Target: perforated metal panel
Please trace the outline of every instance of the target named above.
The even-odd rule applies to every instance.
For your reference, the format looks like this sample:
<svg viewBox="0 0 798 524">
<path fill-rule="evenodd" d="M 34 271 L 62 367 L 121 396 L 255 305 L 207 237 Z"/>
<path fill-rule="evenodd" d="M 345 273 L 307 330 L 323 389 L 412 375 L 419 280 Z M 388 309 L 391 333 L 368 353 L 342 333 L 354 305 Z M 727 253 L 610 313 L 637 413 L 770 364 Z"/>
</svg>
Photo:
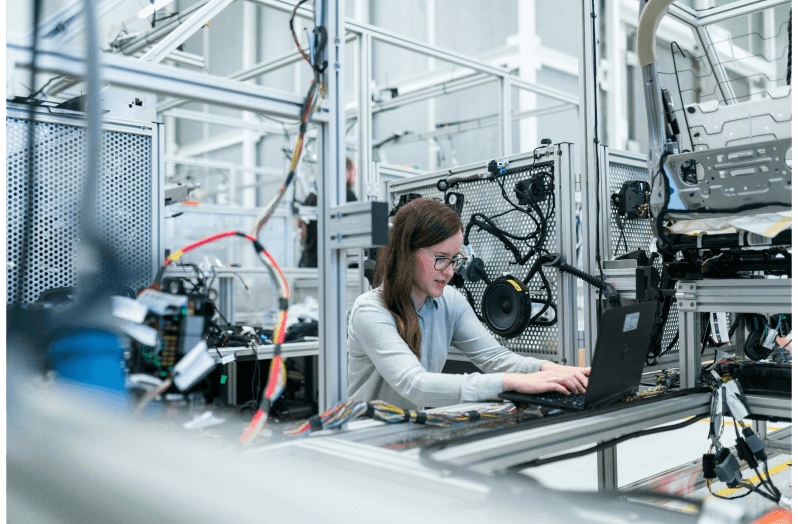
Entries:
<svg viewBox="0 0 798 524">
<path fill-rule="evenodd" d="M 494 334 L 500 343 L 515 352 L 554 360 L 562 351 L 561 345 L 564 329 L 570 342 L 572 337 L 571 328 L 575 330 L 575 324 L 566 328 L 558 324 L 568 322 L 576 317 L 575 311 L 563 314 L 563 301 L 570 307 L 575 307 L 575 295 L 564 300 L 565 292 L 562 288 L 563 277 L 556 268 L 543 268 L 557 305 L 559 323 L 551 326 L 530 326 L 517 338 L 504 339 Z M 543 172 L 552 173 L 554 181 L 551 216 L 548 221 L 548 233 L 543 247 L 548 252 L 565 253 L 565 259 L 570 262 L 572 246 L 564 247 L 562 233 L 565 229 L 572 230 L 576 223 L 560 224 L 564 217 L 573 218 L 572 201 L 568 202 L 564 212 L 562 204 L 560 177 L 567 176 L 570 183 L 570 173 L 562 174 L 560 159 L 555 153 L 545 161 L 541 161 L 533 168 L 531 159 L 527 163 L 530 169 L 504 177 L 504 184 L 508 197 L 516 204 L 516 199 L 513 189 L 517 182 Z M 533 256 L 523 267 L 516 264 L 513 256 L 496 237 L 474 227 L 470 234 L 469 241 L 475 255 L 485 262 L 488 277 L 491 281 L 505 274 L 511 274 L 522 281 L 537 258 Z M 454 191 L 462 193 L 465 198 L 461 218 L 465 228 L 473 213 L 482 213 L 490 217 L 513 208 L 502 196 L 498 182 L 485 179 L 460 183 Z M 389 184 L 389 206 L 394 207 L 402 194 L 417 193 L 423 197 L 443 200 L 445 194 L 438 190 L 435 184 L 442 174 L 425 175 L 428 181 L 425 185 L 402 182 Z M 536 230 L 537 226 L 531 218 L 523 213 L 515 211 L 495 218 L 497 225 L 512 234 L 522 236 Z M 481 299 L 487 286 L 482 282 L 465 282 L 474 297 L 477 310 L 481 309 Z M 545 298 L 541 276 L 537 273 L 528 284 L 530 294 Z M 521 254 L 525 254 L 528 249 L 521 241 L 515 241 Z M 533 315 L 540 309 L 540 305 L 533 303 Z M 574 294 L 574 288 L 569 285 L 568 292 Z M 485 172 L 486 161 L 480 171 Z M 549 214 L 544 207 L 544 215 Z"/>
<path fill-rule="evenodd" d="M 33 193 L 28 195 L 27 183 L 30 175 L 28 161 L 28 136 L 32 123 L 10 110 L 7 123 L 7 302 L 12 304 L 18 296 L 24 302 L 35 302 L 41 293 L 49 289 L 76 286 L 75 258 L 80 242 L 80 217 L 86 160 L 87 129 L 78 125 L 68 125 L 62 116 L 57 119 L 58 123 L 44 121 L 33 123 L 35 147 Z M 154 244 L 157 240 L 153 206 L 153 135 L 103 131 L 100 189 L 94 218 L 100 226 L 101 236 L 121 262 L 125 281 L 111 283 L 116 286 L 121 284 L 134 289 L 147 285 L 152 277 Z M 25 224 L 31 224 L 31 236 L 28 247 L 28 272 L 21 271 Z M 101 279 L 111 278 L 103 272 Z M 29 198 L 29 210 L 24 206 Z"/>
<path fill-rule="evenodd" d="M 623 220 L 615 220 L 616 209 L 611 203 L 611 195 L 619 191 L 624 182 L 633 180 L 650 182 L 650 176 L 645 165 L 645 155 L 639 155 L 632 161 L 630 154 L 616 155 L 614 151 L 605 149 L 605 160 L 606 172 L 602 178 L 601 212 L 606 238 L 602 239 L 602 260 L 611 260 L 627 252 L 642 249 L 650 256 L 653 233 L 649 217 Z M 675 300 L 671 307 L 662 340 L 662 346 L 665 350 L 678 332 L 678 309 Z M 671 351 L 665 352 L 661 356 L 678 355 L 678 344 Z M 662 268 L 662 261 L 658 258 L 653 264 L 659 272 Z"/>
</svg>

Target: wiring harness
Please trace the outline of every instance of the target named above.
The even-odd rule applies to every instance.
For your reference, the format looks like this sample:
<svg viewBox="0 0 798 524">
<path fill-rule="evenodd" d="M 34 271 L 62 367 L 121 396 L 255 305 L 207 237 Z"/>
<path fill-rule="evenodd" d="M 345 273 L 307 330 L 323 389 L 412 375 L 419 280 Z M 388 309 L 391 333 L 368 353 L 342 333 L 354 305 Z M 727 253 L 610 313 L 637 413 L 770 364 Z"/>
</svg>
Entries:
<svg viewBox="0 0 798 524">
<path fill-rule="evenodd" d="M 327 43 L 326 31 L 323 26 L 314 28 L 315 39 L 311 43 L 310 54 L 305 53 L 300 44 L 294 29 L 294 20 L 298 7 L 308 0 L 299 0 L 292 13 L 289 24 L 294 40 L 300 53 L 313 69 L 314 78 L 302 106 L 299 134 L 292 156 L 288 175 L 282 185 L 259 214 L 253 224 L 250 234 L 234 231 L 222 232 L 193 243 L 171 254 L 164 262 L 150 288 L 159 289 L 166 268 L 189 251 L 227 237 L 241 237 L 251 241 L 259 259 L 267 268 L 278 290 L 279 302 L 279 311 L 272 337 L 275 346 L 266 388 L 249 425 L 239 439 L 245 444 L 251 443 L 265 426 L 270 408 L 284 390 L 287 382 L 286 366 L 281 354 L 281 346 L 285 339 L 287 315 L 290 291 L 285 277 L 274 259 L 258 241 L 259 235 L 281 201 L 294 177 L 300 160 L 309 118 L 318 109 L 323 93 L 321 78 L 327 64 L 321 60 Z"/>
<path fill-rule="evenodd" d="M 236 231 L 227 231 L 207 237 L 178 250 L 167 257 L 149 288 L 159 290 L 165 269 L 178 260 L 185 254 L 200 247 L 224 238 L 233 237 L 244 238 L 252 243 L 260 261 L 266 266 L 278 290 L 279 302 L 279 311 L 273 333 L 272 340 L 275 345 L 273 358 L 271 362 L 267 386 L 250 425 L 241 437 L 241 441 L 245 443 L 251 442 L 265 425 L 270 407 L 283 391 L 285 387 L 287 374 L 284 361 L 281 355 L 281 346 L 285 338 L 288 305 L 290 296 L 290 289 L 284 275 L 273 258 L 254 236 Z M 142 293 L 147 292 L 146 288 Z"/>
<path fill-rule="evenodd" d="M 701 382 L 712 389 L 712 400 L 710 408 L 710 429 L 709 436 L 711 443 L 708 451 L 703 457 L 702 465 L 707 488 L 714 497 L 728 499 L 737 499 L 756 493 L 773 502 L 787 507 L 791 507 L 791 501 L 783 496 L 770 478 L 764 444 L 749 426 L 744 428 L 741 436 L 738 424 L 742 425 L 742 419 L 751 413 L 735 380 L 722 376 L 712 368 L 716 367 L 722 371 L 735 361 L 720 361 L 713 366 L 702 371 Z M 736 435 L 736 445 L 737 453 L 756 474 L 752 479 L 743 479 L 739 463 L 729 449 L 724 447 L 720 441 L 724 427 L 723 421 L 726 411 L 731 415 Z M 728 497 L 712 491 L 711 482 L 716 478 L 731 488 L 744 488 L 748 491 L 740 495 Z M 763 477 L 758 468 L 758 462 L 762 462 L 765 472 Z M 753 478 L 758 480 L 756 484 L 752 483 Z"/>
<path fill-rule="evenodd" d="M 355 399 L 349 399 L 335 405 L 325 412 L 286 429 L 283 434 L 290 436 L 306 435 L 314 432 L 338 427 L 358 417 L 363 416 L 391 424 L 406 422 L 435 426 L 453 426 L 488 419 L 496 419 L 516 412 L 516 407 L 513 403 L 497 404 L 465 412 L 437 412 L 433 413 L 413 410 L 404 410 L 398 407 L 379 400 L 366 402 Z"/>
<path fill-rule="evenodd" d="M 465 177 L 454 175 L 437 183 L 438 190 L 445 191 L 460 184 L 485 179 L 498 183 L 503 199 L 510 205 L 509 209 L 496 214 L 473 213 L 465 226 L 463 243 L 470 261 L 465 268 L 467 280 L 474 282 L 481 280 L 487 285 L 491 283 L 482 260 L 474 256 L 470 246 L 474 230 L 482 231 L 496 237 L 513 256 L 511 263 L 523 266 L 536 255 L 548 254 L 545 248 L 555 210 L 554 188 L 555 184 L 552 165 L 537 165 L 537 150 L 549 146 L 551 141 L 547 140 L 533 152 L 536 158 L 532 166 L 511 167 L 509 162 L 492 161 L 487 164 L 488 174 L 484 177 Z M 536 270 L 529 273 L 523 283 L 527 285 L 537 273 L 541 276 L 544 298 L 530 297 L 531 302 L 542 304 L 542 308 L 530 319 L 528 325 L 549 326 L 556 324 L 556 305 L 550 283 L 538 265 L 533 265 Z M 522 235 L 515 234 L 500 226 L 499 219 L 512 213 L 520 213 L 532 221 L 533 227 L 529 233 Z M 519 181 L 514 189 L 518 205 L 509 197 L 505 182 L 507 176 L 532 170 L 529 178 Z M 465 287 L 465 279 L 457 286 L 463 288 L 467 299 L 480 320 L 486 322 L 476 305 L 471 289 Z M 550 319 L 541 318 L 550 308 L 555 312 Z M 523 252 L 519 249 L 519 243 L 526 246 Z"/>
</svg>

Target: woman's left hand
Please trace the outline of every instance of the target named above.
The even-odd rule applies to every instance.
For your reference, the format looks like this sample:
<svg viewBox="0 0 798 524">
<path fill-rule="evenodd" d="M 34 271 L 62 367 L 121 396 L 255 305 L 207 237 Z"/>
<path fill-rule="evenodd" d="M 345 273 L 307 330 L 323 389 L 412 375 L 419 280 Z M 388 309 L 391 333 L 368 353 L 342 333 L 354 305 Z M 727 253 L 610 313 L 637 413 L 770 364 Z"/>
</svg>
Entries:
<svg viewBox="0 0 798 524">
<path fill-rule="evenodd" d="M 559 383 L 563 379 L 566 383 L 577 382 L 584 388 L 586 388 L 588 384 L 588 377 L 591 371 L 591 367 L 580 367 L 560 365 L 553 362 L 545 362 L 541 367 L 541 371 L 552 373 L 556 376 Z M 574 390 L 570 386 L 569 389 Z"/>
</svg>

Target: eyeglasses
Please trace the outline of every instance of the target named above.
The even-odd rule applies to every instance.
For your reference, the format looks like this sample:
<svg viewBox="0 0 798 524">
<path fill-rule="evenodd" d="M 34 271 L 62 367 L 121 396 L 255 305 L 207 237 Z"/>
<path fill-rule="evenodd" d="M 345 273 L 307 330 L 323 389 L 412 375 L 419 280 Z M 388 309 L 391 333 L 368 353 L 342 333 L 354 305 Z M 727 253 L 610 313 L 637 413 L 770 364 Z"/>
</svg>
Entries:
<svg viewBox="0 0 798 524">
<path fill-rule="evenodd" d="M 423 248 L 418 248 L 421 250 L 430 255 L 434 257 L 434 270 L 442 271 L 449 267 L 453 263 L 455 271 L 461 268 L 467 259 L 461 255 L 456 255 L 450 259 L 450 258 L 442 256 L 437 256 Z"/>
</svg>

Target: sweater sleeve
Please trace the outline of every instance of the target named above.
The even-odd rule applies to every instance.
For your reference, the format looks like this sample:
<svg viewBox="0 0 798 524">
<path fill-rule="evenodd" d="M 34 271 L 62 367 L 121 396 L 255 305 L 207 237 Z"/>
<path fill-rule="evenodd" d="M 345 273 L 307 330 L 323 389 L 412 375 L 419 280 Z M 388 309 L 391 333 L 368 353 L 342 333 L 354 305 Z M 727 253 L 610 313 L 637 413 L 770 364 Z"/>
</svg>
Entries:
<svg viewBox="0 0 798 524">
<path fill-rule="evenodd" d="M 460 305 L 461 311 L 455 324 L 452 345 L 458 349 L 475 365 L 484 372 L 493 374 L 502 373 L 528 373 L 537 372 L 546 361 L 532 357 L 522 356 L 511 351 L 502 345 L 494 338 L 477 318 L 473 310 L 464 297 L 458 293 L 457 301 Z M 501 384 L 498 390 L 495 394 L 501 393 Z"/>
<path fill-rule="evenodd" d="M 378 372 L 394 390 L 414 404 L 422 406 L 443 406 L 494 398 L 501 390 L 502 375 L 483 375 L 478 373 L 461 375 L 454 375 L 430 372 L 425 369 L 398 333 L 395 320 L 387 309 L 371 304 L 363 304 L 353 311 L 351 321 L 353 329 L 349 335 L 356 338 L 357 342 L 375 366 Z"/>
</svg>

